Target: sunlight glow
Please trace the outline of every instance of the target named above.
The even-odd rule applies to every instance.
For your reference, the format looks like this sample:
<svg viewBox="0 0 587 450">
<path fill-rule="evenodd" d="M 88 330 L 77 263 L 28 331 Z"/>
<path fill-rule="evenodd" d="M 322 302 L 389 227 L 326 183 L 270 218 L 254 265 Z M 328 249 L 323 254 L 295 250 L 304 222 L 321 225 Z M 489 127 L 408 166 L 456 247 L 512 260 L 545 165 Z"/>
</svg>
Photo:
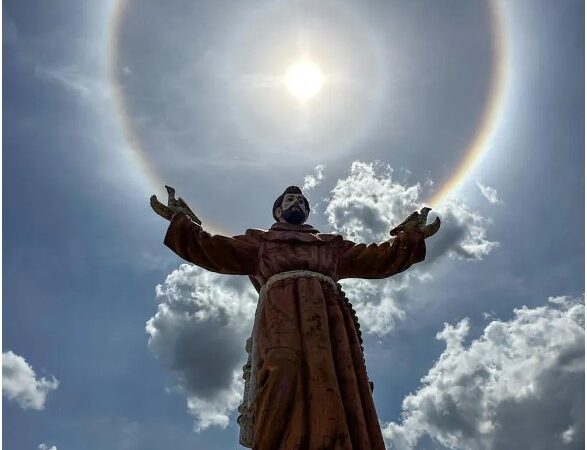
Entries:
<svg viewBox="0 0 587 450">
<path fill-rule="evenodd" d="M 285 76 L 285 83 L 290 93 L 299 100 L 306 101 L 317 95 L 321 88 L 323 83 L 323 76 L 318 66 L 310 61 L 306 60 L 292 64 L 287 70 Z"/>
</svg>

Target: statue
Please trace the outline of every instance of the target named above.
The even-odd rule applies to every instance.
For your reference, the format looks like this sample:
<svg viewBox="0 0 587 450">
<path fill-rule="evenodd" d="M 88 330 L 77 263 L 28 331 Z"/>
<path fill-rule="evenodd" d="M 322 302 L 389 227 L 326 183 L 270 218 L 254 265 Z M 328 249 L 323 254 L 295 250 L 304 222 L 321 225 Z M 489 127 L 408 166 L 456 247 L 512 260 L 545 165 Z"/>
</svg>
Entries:
<svg viewBox="0 0 587 450">
<path fill-rule="evenodd" d="M 246 345 L 249 358 L 244 368 L 245 388 L 243 403 L 239 408 L 240 444 L 255 450 L 381 450 L 385 448 L 372 397 L 372 385 L 367 376 L 358 320 L 338 281 L 345 278 L 387 278 L 425 259 L 425 239 L 438 231 L 441 221 L 437 218 L 431 225 L 426 225 L 429 207 L 413 213 L 390 232 L 393 238 L 380 244 L 357 244 L 337 235 L 320 233 L 306 222 L 311 208 L 299 187 L 289 186 L 273 205 L 274 225 L 267 231 L 249 228 L 244 235 L 232 237 L 211 235 L 202 229 L 201 222 L 182 198 L 176 199 L 174 189 L 169 187 L 167 207 L 152 196 L 151 205 L 155 212 L 171 222 L 163 242 L 182 258 L 210 271 L 226 274 L 247 275 L 260 295 L 251 336 Z"/>
</svg>

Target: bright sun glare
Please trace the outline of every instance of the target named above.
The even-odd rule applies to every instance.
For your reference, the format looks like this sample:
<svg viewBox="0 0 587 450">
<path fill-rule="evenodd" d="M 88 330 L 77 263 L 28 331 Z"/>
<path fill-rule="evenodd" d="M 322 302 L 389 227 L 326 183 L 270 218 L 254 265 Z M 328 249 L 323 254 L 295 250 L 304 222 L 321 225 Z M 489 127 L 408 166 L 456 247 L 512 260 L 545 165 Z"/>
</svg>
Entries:
<svg viewBox="0 0 587 450">
<path fill-rule="evenodd" d="M 323 83 L 323 76 L 318 66 L 312 62 L 307 60 L 292 64 L 287 70 L 285 76 L 285 83 L 290 93 L 299 100 L 306 101 L 317 95 L 320 90 Z"/>
</svg>

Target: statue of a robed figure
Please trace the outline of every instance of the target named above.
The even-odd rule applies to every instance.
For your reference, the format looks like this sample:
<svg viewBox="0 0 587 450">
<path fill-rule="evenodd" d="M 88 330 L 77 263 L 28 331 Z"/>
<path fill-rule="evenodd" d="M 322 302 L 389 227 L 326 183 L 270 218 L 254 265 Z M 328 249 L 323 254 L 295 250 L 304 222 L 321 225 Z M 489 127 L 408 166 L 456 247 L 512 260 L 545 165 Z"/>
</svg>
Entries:
<svg viewBox="0 0 587 450">
<path fill-rule="evenodd" d="M 151 196 L 151 204 L 155 212 L 171 222 L 163 242 L 182 258 L 203 268 L 217 273 L 248 276 L 260 294 L 251 337 L 247 342 L 248 362 L 244 368 L 245 388 L 243 403 L 239 408 L 240 441 L 243 446 L 258 450 L 384 450 L 385 447 L 372 396 L 372 386 L 367 375 L 358 320 L 338 281 L 347 278 L 382 279 L 401 272 L 425 258 L 425 239 L 438 231 L 441 221 L 437 218 L 431 225 L 426 225 L 429 208 L 411 214 L 406 220 L 391 231 L 392 239 L 379 244 L 356 243 L 334 234 L 323 234 L 306 223 L 310 209 L 308 201 L 297 186 L 290 186 L 277 198 L 273 206 L 274 223 L 269 230 L 248 229 L 244 235 L 230 237 L 210 234 L 204 231 L 198 218 L 181 198 L 176 199 L 173 188 L 167 188 L 169 196 L 167 207 Z"/>
</svg>

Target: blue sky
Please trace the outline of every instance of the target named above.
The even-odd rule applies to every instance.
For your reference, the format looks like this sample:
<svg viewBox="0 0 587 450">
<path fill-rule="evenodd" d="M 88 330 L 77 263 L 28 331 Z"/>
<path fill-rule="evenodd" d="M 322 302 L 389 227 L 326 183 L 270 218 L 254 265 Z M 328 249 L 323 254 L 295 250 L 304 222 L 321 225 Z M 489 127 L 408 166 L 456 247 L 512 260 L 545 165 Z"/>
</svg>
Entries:
<svg viewBox="0 0 587 450">
<path fill-rule="evenodd" d="M 70 0 L 50 2 L 3 2 L 3 128 L 3 370 L 12 384 L 3 384 L 3 443 L 6 448 L 89 449 L 239 449 L 234 407 L 239 391 L 232 374 L 244 363 L 244 340 L 250 329 L 251 294 L 246 279 L 211 276 L 189 267 L 162 245 L 166 224 L 147 206 L 150 194 L 163 195 L 163 183 L 174 185 L 210 230 L 230 234 L 270 226 L 272 201 L 288 184 L 305 185 L 314 211 L 309 221 L 318 228 L 366 241 L 386 239 L 388 229 L 433 195 L 455 171 L 482 119 L 492 84 L 492 7 L 498 7 L 504 19 L 499 32 L 507 47 L 504 93 L 482 156 L 459 186 L 434 207 L 444 221 L 440 233 L 429 241 L 429 261 L 388 282 L 349 284 L 347 289 L 366 331 L 366 357 L 378 412 L 389 448 L 584 448 L 583 405 L 584 335 L 582 317 L 584 278 L 584 3 L 577 1 L 468 2 L 464 1 L 324 2 L 128 2 L 112 49 L 115 1 L 87 5 Z M 305 50 L 328 75 L 321 92 L 303 108 L 280 83 L 282 72 Z M 473 374 L 494 365 L 493 385 Z M 202 314 L 181 323 L 182 308 Z"/>
</svg>

